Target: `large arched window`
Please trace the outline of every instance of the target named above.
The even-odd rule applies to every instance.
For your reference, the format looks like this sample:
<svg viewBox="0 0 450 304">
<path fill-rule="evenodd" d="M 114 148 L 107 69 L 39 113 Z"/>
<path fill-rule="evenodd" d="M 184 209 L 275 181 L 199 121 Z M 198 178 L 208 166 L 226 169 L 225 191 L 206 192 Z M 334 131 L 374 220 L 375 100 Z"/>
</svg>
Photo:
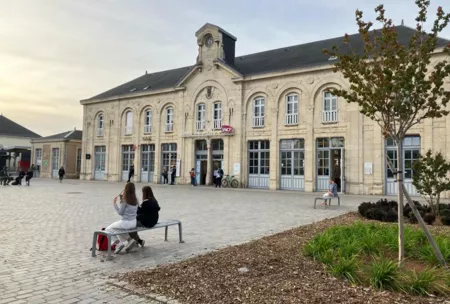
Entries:
<svg viewBox="0 0 450 304">
<path fill-rule="evenodd" d="M 285 124 L 288 125 L 297 125 L 298 123 L 298 95 L 296 94 L 288 94 L 286 97 L 286 105 Z"/>
<path fill-rule="evenodd" d="M 104 134 L 104 118 L 103 114 L 101 114 L 97 116 L 97 120 L 96 124 L 97 128 L 97 136 L 103 136 Z"/>
<path fill-rule="evenodd" d="M 221 129 L 222 127 L 222 103 L 220 102 L 215 102 L 213 105 L 213 128 L 216 129 Z"/>
<path fill-rule="evenodd" d="M 205 129 L 206 113 L 206 105 L 202 103 L 197 105 L 196 118 L 196 130 L 203 130 Z"/>
<path fill-rule="evenodd" d="M 168 107 L 166 110 L 166 124 L 165 131 L 168 132 L 173 132 L 174 128 L 174 111 L 173 107 Z"/>
<path fill-rule="evenodd" d="M 146 109 L 144 113 L 144 133 L 151 133 L 152 125 L 152 110 L 150 109 Z"/>
<path fill-rule="evenodd" d="M 253 127 L 264 127 L 265 119 L 265 99 L 262 97 L 258 97 L 253 100 Z"/>
<path fill-rule="evenodd" d="M 131 111 L 127 111 L 125 115 L 125 135 L 131 135 L 132 133 L 133 119 L 133 115 Z"/>
<path fill-rule="evenodd" d="M 338 117 L 337 112 L 338 112 L 337 103 L 337 97 L 331 94 L 330 92 L 324 91 L 323 94 L 323 105 L 322 122 L 327 123 L 332 122 L 336 122 L 338 121 Z"/>
</svg>

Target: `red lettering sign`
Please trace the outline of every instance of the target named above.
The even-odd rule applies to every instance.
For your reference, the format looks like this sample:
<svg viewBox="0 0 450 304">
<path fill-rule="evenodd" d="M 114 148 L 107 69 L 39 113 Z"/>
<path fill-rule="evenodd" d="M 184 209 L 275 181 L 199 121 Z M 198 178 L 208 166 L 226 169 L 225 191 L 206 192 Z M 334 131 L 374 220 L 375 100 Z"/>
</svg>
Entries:
<svg viewBox="0 0 450 304">
<path fill-rule="evenodd" d="M 231 133 L 233 132 L 233 128 L 231 126 L 227 125 L 222 125 L 222 132 L 227 133 Z"/>
</svg>

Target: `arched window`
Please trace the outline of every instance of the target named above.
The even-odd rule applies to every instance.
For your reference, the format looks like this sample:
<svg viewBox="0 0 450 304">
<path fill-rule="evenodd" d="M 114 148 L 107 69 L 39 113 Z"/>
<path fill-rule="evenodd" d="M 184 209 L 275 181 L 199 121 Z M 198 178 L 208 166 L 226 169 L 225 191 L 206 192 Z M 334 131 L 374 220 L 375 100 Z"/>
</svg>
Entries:
<svg viewBox="0 0 450 304">
<path fill-rule="evenodd" d="M 324 91 L 323 94 L 323 107 L 322 122 L 325 123 L 333 122 L 337 122 L 338 118 L 337 111 L 338 111 L 337 106 L 337 97 L 331 94 L 330 92 Z"/>
<path fill-rule="evenodd" d="M 125 135 L 131 135 L 132 133 L 133 120 L 133 116 L 131 111 L 127 111 L 125 115 Z"/>
<path fill-rule="evenodd" d="M 253 100 L 253 127 L 264 127 L 265 109 L 265 99 L 262 97 L 258 97 Z"/>
<path fill-rule="evenodd" d="M 97 118 L 97 136 L 103 136 L 104 134 L 104 118 L 103 114 L 99 114 Z"/>
<path fill-rule="evenodd" d="M 216 129 L 221 129 L 222 127 L 222 104 L 221 102 L 217 102 L 213 104 L 213 128 Z"/>
<path fill-rule="evenodd" d="M 174 111 L 172 107 L 168 107 L 166 110 L 166 126 L 165 131 L 168 132 L 173 132 L 174 128 Z"/>
<path fill-rule="evenodd" d="M 290 94 L 286 96 L 286 105 L 285 124 L 288 125 L 297 125 L 298 123 L 298 95 L 296 94 Z"/>
<path fill-rule="evenodd" d="M 196 130 L 203 130 L 205 129 L 206 111 L 206 105 L 202 103 L 197 105 L 196 118 Z"/>
<path fill-rule="evenodd" d="M 144 133 L 151 133 L 152 119 L 152 111 L 149 109 L 147 109 L 144 114 L 145 115 L 144 120 L 145 118 L 144 125 Z"/>
</svg>

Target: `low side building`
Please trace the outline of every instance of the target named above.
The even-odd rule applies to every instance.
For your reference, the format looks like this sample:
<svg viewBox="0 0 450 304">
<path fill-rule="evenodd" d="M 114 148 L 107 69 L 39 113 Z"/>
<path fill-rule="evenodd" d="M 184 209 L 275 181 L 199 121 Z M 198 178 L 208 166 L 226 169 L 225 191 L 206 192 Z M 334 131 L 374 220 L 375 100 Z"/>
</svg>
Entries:
<svg viewBox="0 0 450 304">
<path fill-rule="evenodd" d="M 33 140 L 32 141 L 32 163 L 36 164 L 37 168 L 37 173 L 40 177 L 47 178 L 57 178 L 59 169 L 62 165 L 65 168 L 66 178 L 79 178 L 80 174 L 82 149 L 82 131 L 77 130 L 73 130 Z"/>
<path fill-rule="evenodd" d="M 31 139 L 40 138 L 41 136 L 0 114 L 0 169 L 7 165 L 9 172 L 17 172 L 22 167 L 27 170 L 30 166 L 31 146 Z"/>
</svg>

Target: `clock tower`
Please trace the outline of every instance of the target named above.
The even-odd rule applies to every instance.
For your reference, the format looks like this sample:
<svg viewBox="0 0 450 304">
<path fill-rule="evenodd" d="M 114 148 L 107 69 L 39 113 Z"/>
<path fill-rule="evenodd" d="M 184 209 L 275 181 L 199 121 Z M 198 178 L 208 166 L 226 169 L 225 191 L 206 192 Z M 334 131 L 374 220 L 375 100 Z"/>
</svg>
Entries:
<svg viewBox="0 0 450 304">
<path fill-rule="evenodd" d="M 196 32 L 197 42 L 199 47 L 197 61 L 198 64 L 210 64 L 215 61 L 220 60 L 230 65 L 234 65 L 235 53 L 235 46 L 236 38 L 232 35 L 219 27 L 209 23 L 207 23 Z"/>
</svg>

